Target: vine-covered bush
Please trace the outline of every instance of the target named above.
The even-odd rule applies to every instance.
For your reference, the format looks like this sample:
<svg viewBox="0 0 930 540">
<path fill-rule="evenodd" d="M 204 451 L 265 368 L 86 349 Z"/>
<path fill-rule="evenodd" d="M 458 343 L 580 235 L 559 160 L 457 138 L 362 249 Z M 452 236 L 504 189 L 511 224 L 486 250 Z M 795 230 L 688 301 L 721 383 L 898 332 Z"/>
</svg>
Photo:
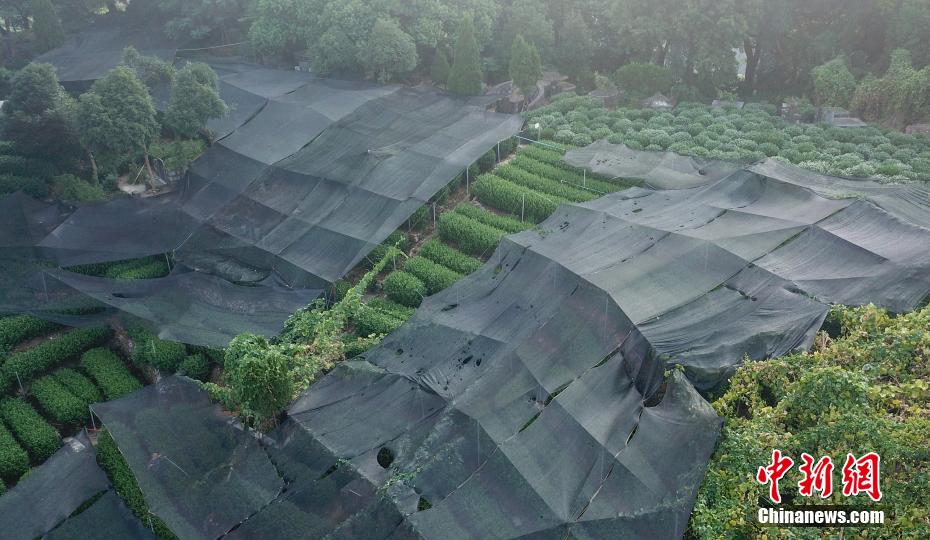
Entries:
<svg viewBox="0 0 930 540">
<path fill-rule="evenodd" d="M 86 352 L 81 356 L 80 368 L 90 375 L 100 388 L 106 400 L 116 399 L 141 388 L 141 384 L 123 363 L 115 353 L 106 348 L 97 348 Z"/>
<path fill-rule="evenodd" d="M 12 354 L 7 359 L 0 370 L 0 391 L 6 393 L 18 382 L 26 383 L 31 380 L 37 375 L 50 369 L 90 348 L 105 342 L 110 337 L 110 329 L 103 327 L 92 327 L 94 328 L 76 329 L 24 351 Z"/>
<path fill-rule="evenodd" d="M 767 495 L 767 487 L 755 482 L 756 469 L 770 462 L 772 449 L 778 449 L 797 460 L 803 451 L 815 457 L 830 456 L 840 465 L 848 452 L 858 456 L 875 451 L 881 456 L 882 504 L 893 517 L 881 527 L 869 529 L 869 538 L 924 538 L 930 536 L 930 511 L 924 501 L 930 489 L 930 447 L 927 443 L 930 423 L 926 410 L 930 409 L 930 308 L 894 317 L 873 306 L 835 309 L 831 316 L 841 326 L 841 335 L 832 340 L 821 334 L 814 352 L 746 364 L 735 373 L 726 392 L 713 405 L 726 421 L 703 483 L 691 519 L 691 531 L 697 538 L 757 537 L 766 531 L 757 524 L 754 511 Z M 845 498 L 838 488 L 829 499 L 799 498 L 794 487 L 801 476 L 795 466 L 782 481 L 782 497 L 794 491 L 794 504 L 871 504 L 865 495 Z M 837 530 L 817 530 L 817 536 L 837 534 Z M 846 535 L 857 536 L 863 531 L 847 528 Z M 801 537 L 802 529 L 791 530 L 790 537 Z"/>
<path fill-rule="evenodd" d="M 15 436 L 36 462 L 43 462 L 56 452 L 60 443 L 59 435 L 55 429 L 45 421 L 39 413 L 25 401 L 19 398 L 6 398 L 0 404 L 0 416 Z"/>
<path fill-rule="evenodd" d="M 194 353 L 184 358 L 181 362 L 178 369 L 178 373 L 201 381 L 205 381 L 209 375 L 210 369 L 210 363 L 206 356 L 202 353 Z"/>
<path fill-rule="evenodd" d="M 395 302 L 406 306 L 415 307 L 419 306 L 422 300 L 427 294 L 427 289 L 424 283 L 419 279 L 413 275 L 404 271 L 395 271 L 388 275 L 383 284 L 384 290 L 388 298 Z"/>
</svg>

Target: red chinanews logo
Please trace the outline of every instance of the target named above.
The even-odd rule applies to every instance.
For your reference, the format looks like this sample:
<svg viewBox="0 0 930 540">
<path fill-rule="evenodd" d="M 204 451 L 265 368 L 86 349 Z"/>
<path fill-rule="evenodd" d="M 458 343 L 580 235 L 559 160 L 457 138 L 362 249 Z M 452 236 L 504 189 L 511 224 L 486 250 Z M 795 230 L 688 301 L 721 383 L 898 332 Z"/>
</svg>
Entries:
<svg viewBox="0 0 930 540">
<path fill-rule="evenodd" d="M 842 468 L 842 492 L 844 496 L 853 496 L 864 493 L 877 502 L 883 497 L 880 488 L 880 456 L 874 452 L 870 452 L 857 459 L 852 453 L 848 454 Z M 833 492 L 833 477 L 834 465 L 830 456 L 824 456 L 815 461 L 814 457 L 806 453 L 802 453 L 799 469 L 804 477 L 797 483 L 799 495 L 813 497 L 815 492 L 819 492 L 821 498 L 829 498 Z M 790 457 L 784 456 L 780 450 L 773 449 L 771 463 L 764 467 L 759 467 L 755 478 L 761 485 L 769 484 L 769 498 L 776 504 L 781 504 L 781 498 L 779 482 L 795 463 Z"/>
</svg>

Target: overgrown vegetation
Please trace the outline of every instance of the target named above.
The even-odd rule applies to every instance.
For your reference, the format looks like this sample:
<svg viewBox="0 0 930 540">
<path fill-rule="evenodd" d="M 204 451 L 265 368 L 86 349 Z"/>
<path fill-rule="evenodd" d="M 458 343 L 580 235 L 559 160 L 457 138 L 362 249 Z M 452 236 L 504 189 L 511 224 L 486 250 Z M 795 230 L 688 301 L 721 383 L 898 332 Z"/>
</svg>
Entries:
<svg viewBox="0 0 930 540">
<path fill-rule="evenodd" d="M 930 489 L 930 447 L 927 443 L 930 424 L 927 413 L 930 402 L 930 308 L 895 316 L 873 306 L 854 308 L 836 307 L 831 316 L 838 321 L 843 332 L 833 340 L 822 333 L 813 352 L 745 364 L 731 379 L 727 390 L 713 405 L 726 421 L 699 494 L 690 525 L 690 532 L 696 538 L 757 537 L 770 529 L 759 528 L 754 512 L 768 497 L 767 487 L 755 482 L 755 471 L 770 462 L 773 448 L 798 459 L 803 451 L 815 457 L 830 456 L 840 465 L 848 452 L 858 456 L 875 451 L 881 456 L 881 503 L 890 517 L 883 526 L 866 531 L 846 528 L 845 535 L 866 535 L 870 538 L 920 538 L 930 536 L 930 512 L 923 502 Z M 802 476 L 795 467 L 782 480 L 782 496 L 795 504 L 872 504 L 866 496 L 845 497 L 838 488 L 829 499 L 798 497 L 796 483 Z M 780 529 L 781 537 L 800 538 L 837 534 L 837 529 Z"/>
</svg>

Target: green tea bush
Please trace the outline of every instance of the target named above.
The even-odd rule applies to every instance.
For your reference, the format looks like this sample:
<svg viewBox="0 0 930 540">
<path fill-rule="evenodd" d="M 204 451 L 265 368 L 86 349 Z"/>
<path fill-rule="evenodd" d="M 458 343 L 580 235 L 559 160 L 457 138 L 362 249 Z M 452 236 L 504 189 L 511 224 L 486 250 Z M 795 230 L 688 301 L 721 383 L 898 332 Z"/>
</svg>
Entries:
<svg viewBox="0 0 930 540">
<path fill-rule="evenodd" d="M 580 202 L 594 199 L 598 196 L 593 192 L 576 188 L 571 185 L 549 178 L 538 176 L 514 165 L 504 164 L 495 169 L 494 174 L 502 178 L 541 193 L 552 195 L 574 202 Z"/>
<path fill-rule="evenodd" d="M 395 231 L 390 234 L 386 240 L 374 248 L 366 257 L 367 265 L 370 268 L 383 258 L 390 247 L 395 246 L 402 251 L 407 249 L 409 243 L 409 239 L 407 235 L 399 231 Z"/>
<path fill-rule="evenodd" d="M 467 202 L 458 204 L 453 211 L 490 226 L 504 231 L 508 233 L 514 233 L 529 229 L 532 225 L 521 221 L 514 217 L 507 215 L 499 215 Z"/>
<path fill-rule="evenodd" d="M 439 230 L 440 238 L 458 247 L 463 251 L 479 257 L 490 255 L 494 250 L 506 232 L 490 226 L 455 212 L 446 212 L 439 218 Z"/>
<path fill-rule="evenodd" d="M 352 317 L 356 335 L 363 336 L 383 334 L 385 335 L 391 333 L 413 315 L 414 309 L 387 300 L 375 298 L 366 304 Z"/>
<path fill-rule="evenodd" d="M 523 215 L 527 220 L 537 223 L 542 221 L 554 212 L 558 205 L 569 201 L 553 195 L 543 195 L 533 190 L 513 183 L 491 174 L 484 174 L 476 181 L 473 191 L 476 197 L 483 203 L 516 215 Z"/>
<path fill-rule="evenodd" d="M 423 282 L 412 274 L 402 271 L 393 271 L 384 281 L 383 287 L 387 297 L 393 301 L 406 306 L 415 307 L 419 306 L 423 298 L 427 293 L 427 289 Z"/>
<path fill-rule="evenodd" d="M 456 250 L 435 239 L 432 239 L 423 244 L 419 253 L 421 256 L 461 274 L 466 275 L 478 270 L 482 265 L 481 261 Z"/>
<path fill-rule="evenodd" d="M 102 401 L 102 395 L 99 390 L 92 381 L 80 373 L 72 369 L 65 368 L 55 371 L 52 375 L 55 380 L 67 389 L 72 394 L 86 404 L 91 404 Z"/>
<path fill-rule="evenodd" d="M 0 402 L 0 416 L 19 441 L 37 463 L 44 461 L 57 451 L 60 444 L 60 437 L 56 430 L 44 420 L 35 409 L 23 400 L 18 398 L 7 398 Z"/>
<path fill-rule="evenodd" d="M 20 190 L 32 197 L 41 199 L 49 196 L 49 189 L 47 183 L 40 178 L 16 176 L 7 174 L 0 174 L 0 195 L 12 193 Z"/>
<path fill-rule="evenodd" d="M 142 387 L 140 383 L 114 352 L 104 348 L 98 348 L 85 352 L 81 358 L 80 365 L 81 369 L 91 376 L 100 388 L 106 400 L 116 399 L 132 392 Z"/>
<path fill-rule="evenodd" d="M 2 423 L 0 423 L 0 478 L 10 481 L 14 481 L 23 475 L 29 469 L 29 457 L 26 451 L 21 448 L 12 435 Z"/>
<path fill-rule="evenodd" d="M 58 325 L 29 315 L 17 315 L 0 319 L 0 352 L 7 351 L 11 349 L 21 342 L 25 341 L 49 332 L 59 327 Z"/>
<path fill-rule="evenodd" d="M 181 362 L 187 355 L 187 350 L 184 344 L 163 340 L 159 338 L 141 326 L 136 326 L 126 330 L 133 341 L 132 360 L 137 366 L 149 365 L 167 374 L 176 372 Z"/>
<path fill-rule="evenodd" d="M 90 348 L 104 343 L 110 337 L 110 329 L 103 327 L 76 329 L 24 351 L 12 354 L 8 357 L 0 370 L 0 389 L 4 393 L 8 392 L 18 380 L 24 384 L 43 372 L 52 368 Z"/>
<path fill-rule="evenodd" d="M 89 415 L 87 404 L 75 396 L 56 380 L 53 376 L 49 375 L 33 382 L 31 389 L 32 393 L 44 411 L 56 422 L 67 425 L 78 425 L 84 423 Z"/>
<path fill-rule="evenodd" d="M 462 275 L 440 264 L 434 262 L 424 257 L 417 256 L 409 258 L 404 266 L 404 271 L 416 277 L 426 286 L 427 292 L 430 296 L 448 287 L 463 276 Z"/>
</svg>

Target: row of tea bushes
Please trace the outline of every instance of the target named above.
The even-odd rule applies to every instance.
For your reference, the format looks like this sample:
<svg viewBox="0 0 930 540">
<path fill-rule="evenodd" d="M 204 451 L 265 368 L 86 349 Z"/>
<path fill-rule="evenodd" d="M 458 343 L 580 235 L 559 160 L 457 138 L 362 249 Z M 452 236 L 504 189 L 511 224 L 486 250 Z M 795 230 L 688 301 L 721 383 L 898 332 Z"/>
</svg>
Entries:
<svg viewBox="0 0 930 540">
<path fill-rule="evenodd" d="M 58 328 L 58 325 L 29 315 L 15 315 L 0 319 L 0 352 L 11 350 L 17 345 L 25 341 L 42 335 L 50 332 Z"/>
<path fill-rule="evenodd" d="M 17 384 L 25 384 L 39 374 L 43 373 L 69 359 L 77 356 L 84 351 L 107 341 L 111 333 L 109 329 L 104 327 L 91 327 L 74 329 L 54 339 L 42 343 L 27 350 L 11 354 L 0 369 L 0 393 L 6 394 Z"/>
</svg>

